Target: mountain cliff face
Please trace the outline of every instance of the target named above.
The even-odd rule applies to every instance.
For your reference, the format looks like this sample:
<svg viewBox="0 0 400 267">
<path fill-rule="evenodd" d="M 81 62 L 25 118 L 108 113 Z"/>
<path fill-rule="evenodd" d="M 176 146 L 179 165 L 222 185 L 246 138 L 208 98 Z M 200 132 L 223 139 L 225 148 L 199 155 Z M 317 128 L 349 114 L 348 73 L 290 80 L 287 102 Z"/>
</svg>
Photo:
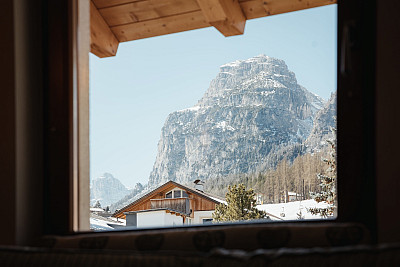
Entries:
<svg viewBox="0 0 400 267">
<path fill-rule="evenodd" d="M 91 181 L 90 192 L 90 202 L 92 206 L 96 201 L 99 201 L 102 207 L 108 206 L 116 202 L 131 192 L 117 179 L 113 175 L 108 173 L 105 173 L 100 177 Z"/>
<path fill-rule="evenodd" d="M 154 188 L 149 188 L 144 186 L 140 183 L 137 183 L 134 188 L 130 190 L 129 194 L 125 195 L 124 197 L 113 203 L 110 207 L 111 212 L 115 212 L 118 209 L 127 205 L 131 203 L 136 199 L 142 196 Z"/>
<path fill-rule="evenodd" d="M 337 99 L 337 94 L 333 93 L 330 98 L 322 109 L 318 111 L 314 119 L 313 128 L 309 136 L 305 142 L 305 145 L 307 149 L 307 152 L 312 152 L 320 150 L 327 145 L 326 140 L 329 139 L 336 138 L 334 133 L 331 129 L 336 128 L 336 117 L 337 109 L 336 111 Z"/>
<path fill-rule="evenodd" d="M 207 179 L 223 175 L 256 172 L 260 166 L 267 166 L 270 152 L 278 150 L 285 147 L 303 143 L 313 130 L 313 122 L 317 113 L 325 104 L 323 99 L 311 93 L 298 84 L 294 73 L 290 71 L 284 61 L 266 56 L 261 55 L 244 61 L 237 61 L 221 66 L 219 74 L 211 83 L 209 88 L 199 102 L 191 108 L 171 113 L 164 124 L 158 146 L 158 152 L 154 166 L 149 179 L 149 185 L 156 185 L 171 180 L 186 184 L 196 179 Z"/>
</svg>

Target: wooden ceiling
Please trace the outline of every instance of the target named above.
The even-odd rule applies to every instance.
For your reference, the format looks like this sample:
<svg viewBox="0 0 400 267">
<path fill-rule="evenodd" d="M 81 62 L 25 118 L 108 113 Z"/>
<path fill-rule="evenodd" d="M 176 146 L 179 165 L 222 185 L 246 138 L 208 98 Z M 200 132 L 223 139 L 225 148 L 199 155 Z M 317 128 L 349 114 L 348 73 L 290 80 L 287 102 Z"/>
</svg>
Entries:
<svg viewBox="0 0 400 267">
<path fill-rule="evenodd" d="M 225 36 L 231 36 L 243 34 L 246 20 L 327 5 L 336 3 L 336 0 L 91 0 L 91 27 L 91 52 L 99 57 L 106 57 L 115 56 L 120 42 L 124 42 L 168 34 L 213 26 Z"/>
</svg>

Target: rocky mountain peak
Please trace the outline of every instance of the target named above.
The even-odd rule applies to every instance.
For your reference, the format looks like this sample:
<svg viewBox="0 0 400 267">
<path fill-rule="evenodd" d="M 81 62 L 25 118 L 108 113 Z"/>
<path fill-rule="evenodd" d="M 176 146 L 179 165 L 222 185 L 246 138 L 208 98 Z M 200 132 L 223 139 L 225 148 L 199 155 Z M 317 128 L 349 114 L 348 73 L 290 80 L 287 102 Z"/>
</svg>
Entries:
<svg viewBox="0 0 400 267">
<path fill-rule="evenodd" d="M 263 55 L 248 59 L 232 62 L 221 66 L 220 71 L 216 77 L 211 83 L 209 88 L 203 97 L 196 106 L 203 108 L 214 105 L 231 105 L 233 104 L 256 105 L 260 103 L 249 101 L 242 103 L 238 103 L 236 98 L 232 103 L 230 97 L 238 95 L 243 95 L 243 93 L 257 95 L 266 97 L 275 93 L 275 89 L 281 89 L 298 90 L 297 81 L 294 73 L 290 71 L 284 61 Z"/>
<path fill-rule="evenodd" d="M 91 181 L 90 190 L 90 200 L 91 204 L 95 203 L 95 202 L 99 201 L 103 208 L 116 202 L 126 195 L 130 192 L 119 180 L 109 173 L 104 173 L 103 175 Z"/>
<path fill-rule="evenodd" d="M 259 166 L 267 166 L 268 156 L 270 152 L 285 146 L 302 143 L 309 135 L 313 127 L 313 120 L 317 112 L 324 104 L 324 100 L 298 84 L 294 73 L 290 71 L 284 61 L 263 55 L 222 65 L 219 72 L 204 95 L 195 106 L 179 111 L 171 113 L 168 117 L 163 127 L 158 147 L 158 154 L 149 181 L 149 186 L 172 180 L 184 183 L 197 179 L 206 180 L 211 177 L 233 174 L 255 172 Z"/>
</svg>

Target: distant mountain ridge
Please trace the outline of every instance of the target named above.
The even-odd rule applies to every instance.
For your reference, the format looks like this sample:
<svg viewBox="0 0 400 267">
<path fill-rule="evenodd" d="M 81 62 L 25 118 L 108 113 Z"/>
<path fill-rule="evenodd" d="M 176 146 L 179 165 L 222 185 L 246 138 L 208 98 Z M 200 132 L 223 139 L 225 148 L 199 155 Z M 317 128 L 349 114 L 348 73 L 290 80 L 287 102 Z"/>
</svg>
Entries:
<svg viewBox="0 0 400 267">
<path fill-rule="evenodd" d="M 133 189 L 131 189 L 129 193 L 115 202 L 110 206 L 110 210 L 113 212 L 117 211 L 116 210 L 129 204 L 135 199 L 136 199 L 142 196 L 151 190 L 147 185 L 143 186 L 141 183 L 137 183 Z"/>
<path fill-rule="evenodd" d="M 103 208 L 116 202 L 128 194 L 129 194 L 130 190 L 123 185 L 119 180 L 109 173 L 105 173 L 98 178 L 92 180 L 90 187 L 90 202 L 93 206 L 98 200 Z"/>
</svg>

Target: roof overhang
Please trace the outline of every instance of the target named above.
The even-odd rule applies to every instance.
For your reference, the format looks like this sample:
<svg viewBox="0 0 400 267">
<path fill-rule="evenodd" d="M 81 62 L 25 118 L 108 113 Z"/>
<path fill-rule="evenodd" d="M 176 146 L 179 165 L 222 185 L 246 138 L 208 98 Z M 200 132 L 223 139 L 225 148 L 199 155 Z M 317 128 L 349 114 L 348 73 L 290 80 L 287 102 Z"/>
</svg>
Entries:
<svg viewBox="0 0 400 267">
<path fill-rule="evenodd" d="M 213 26 L 226 37 L 243 34 L 246 20 L 328 5 L 336 3 L 336 0 L 91 0 L 90 17 L 91 41 L 91 52 L 101 58 L 115 56 L 120 42 L 130 41 Z"/>
</svg>

